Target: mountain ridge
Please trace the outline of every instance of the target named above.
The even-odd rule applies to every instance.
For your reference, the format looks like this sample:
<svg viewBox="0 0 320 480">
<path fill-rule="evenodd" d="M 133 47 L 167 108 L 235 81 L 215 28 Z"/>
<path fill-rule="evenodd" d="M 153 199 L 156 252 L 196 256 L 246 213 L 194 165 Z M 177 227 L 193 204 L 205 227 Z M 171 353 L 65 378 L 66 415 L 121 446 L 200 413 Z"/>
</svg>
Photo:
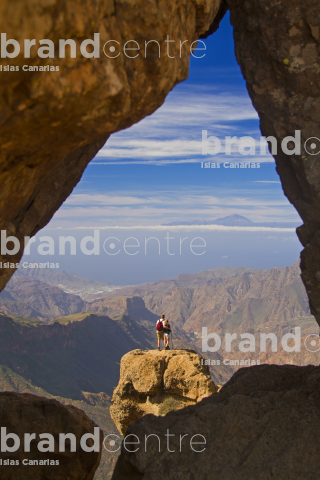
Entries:
<svg viewBox="0 0 320 480">
<path fill-rule="evenodd" d="M 24 316 L 37 318 L 45 322 L 49 321 L 59 316 L 77 313 L 83 310 L 85 303 L 78 295 L 65 293 L 61 288 L 33 279 L 29 279 L 14 276 L 8 283 L 6 287 L 0 294 L 0 311 L 8 315 L 12 314 L 18 316 Z"/>
</svg>

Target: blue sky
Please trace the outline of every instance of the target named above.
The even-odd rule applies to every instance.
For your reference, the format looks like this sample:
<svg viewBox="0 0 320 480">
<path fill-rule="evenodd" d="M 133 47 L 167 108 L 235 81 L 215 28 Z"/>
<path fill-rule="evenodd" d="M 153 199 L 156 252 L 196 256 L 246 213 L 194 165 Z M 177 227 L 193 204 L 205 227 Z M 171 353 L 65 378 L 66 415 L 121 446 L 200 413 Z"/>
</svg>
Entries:
<svg viewBox="0 0 320 480">
<path fill-rule="evenodd" d="M 189 79 L 173 89 L 162 107 L 151 116 L 128 129 L 113 135 L 87 168 L 80 183 L 52 220 L 50 227 L 159 225 L 177 220 L 207 220 L 235 213 L 247 216 L 253 221 L 299 221 L 299 216 L 283 195 L 273 158 L 268 154 L 262 157 L 249 157 L 252 162 L 260 162 L 261 169 L 201 169 L 201 162 L 210 160 L 216 162 L 247 160 L 235 151 L 230 157 L 222 153 L 214 157 L 203 156 L 201 150 L 202 130 L 208 130 L 208 136 L 214 135 L 222 139 L 226 136 L 252 136 L 256 139 L 260 139 L 259 120 L 248 96 L 243 78 L 235 59 L 231 27 L 228 16 L 223 20 L 220 30 L 206 40 L 206 56 L 201 59 L 191 58 Z"/>
<path fill-rule="evenodd" d="M 252 136 L 257 142 L 260 138 L 259 120 L 248 95 L 240 69 L 235 59 L 231 26 L 227 15 L 219 30 L 206 40 L 206 56 L 201 59 L 191 58 L 189 79 L 175 87 L 162 106 L 152 115 L 126 130 L 114 134 L 87 168 L 80 182 L 46 228 L 38 234 L 63 235 L 74 235 L 78 240 L 85 235 L 92 235 L 94 227 L 100 229 L 102 244 L 108 237 L 117 237 L 109 241 L 121 249 L 116 257 L 102 252 L 99 256 L 69 255 L 40 258 L 33 245 L 33 254 L 24 260 L 33 261 L 54 261 L 60 263 L 60 268 L 95 279 L 105 280 L 113 284 L 136 284 L 222 266 L 244 266 L 256 268 L 274 268 L 292 264 L 298 260 L 301 246 L 293 229 L 285 231 L 265 231 L 261 228 L 243 231 L 232 227 L 223 230 L 219 227 L 210 230 L 198 227 L 168 229 L 158 226 L 177 221 L 208 220 L 236 213 L 247 217 L 254 222 L 287 221 L 301 223 L 299 216 L 284 195 L 272 155 L 243 158 L 236 150 L 228 156 L 223 152 L 214 157 L 202 156 L 202 129 L 222 140 L 227 136 Z M 135 237 L 143 247 L 146 237 L 157 237 L 161 244 L 161 255 L 151 246 L 145 255 L 141 246 L 138 255 L 126 255 L 122 245 L 127 237 Z M 260 169 L 201 168 L 201 162 L 236 162 L 248 160 L 260 163 Z M 207 245 L 205 255 L 192 255 L 187 244 L 194 237 L 202 237 Z M 174 255 L 167 255 L 165 236 L 168 230 L 175 238 L 172 242 Z M 185 248 L 181 256 L 175 243 L 183 236 L 189 237 L 184 244 Z"/>
</svg>

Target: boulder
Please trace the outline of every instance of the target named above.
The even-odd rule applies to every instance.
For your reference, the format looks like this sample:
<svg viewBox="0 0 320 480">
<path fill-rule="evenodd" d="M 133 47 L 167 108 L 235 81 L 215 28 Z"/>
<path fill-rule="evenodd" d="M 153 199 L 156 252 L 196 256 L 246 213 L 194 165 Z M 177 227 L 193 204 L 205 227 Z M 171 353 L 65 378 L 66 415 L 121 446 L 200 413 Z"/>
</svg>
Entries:
<svg viewBox="0 0 320 480">
<path fill-rule="evenodd" d="M 20 394 L 9 392 L 0 392 L 0 422 L 1 430 L 0 474 L 1 480 L 92 480 L 100 462 L 103 437 L 103 431 L 98 431 L 98 443 L 99 451 L 85 452 L 80 445 L 80 438 L 86 434 L 93 434 L 97 425 L 81 410 L 72 406 L 65 406 L 54 400 L 29 394 Z M 76 438 L 76 452 L 71 451 L 68 439 L 66 443 L 65 452 L 59 450 L 59 433 L 74 434 Z M 39 442 L 46 441 L 39 436 L 44 433 L 53 435 L 54 441 L 54 452 L 39 451 Z M 8 445 L 7 450 L 13 450 L 14 440 L 9 438 L 5 441 L 5 435 L 14 434 L 20 439 L 20 447 L 15 451 L 4 451 L 3 445 L 4 441 Z M 26 433 L 36 434 L 36 438 L 31 441 L 29 451 L 24 437 Z M 88 448 L 93 446 L 93 440 L 88 437 L 87 442 Z M 44 449 L 48 449 L 48 443 L 43 444 Z"/>
<path fill-rule="evenodd" d="M 171 412 L 161 418 L 150 415 L 143 417 L 128 427 L 126 436 L 134 444 L 123 446 L 111 480 L 173 480 L 180 479 L 207 480 L 217 479 L 222 480 L 269 480 L 273 478 L 280 480 L 315 480 L 319 479 L 320 463 L 320 435 L 320 368 L 314 366 L 300 367 L 288 365 L 284 366 L 264 365 L 239 370 L 221 390 L 195 405 Z"/>
<path fill-rule="evenodd" d="M 209 367 L 201 364 L 201 356 L 192 350 L 147 351 L 141 350 L 134 350 L 123 356 L 121 362 L 119 383 L 114 391 L 112 399 L 113 404 L 110 410 L 111 416 L 120 433 L 124 435 L 128 426 L 139 418 L 149 413 L 161 416 L 171 410 L 176 410 L 188 405 L 193 405 L 217 390 L 211 379 Z"/>
</svg>

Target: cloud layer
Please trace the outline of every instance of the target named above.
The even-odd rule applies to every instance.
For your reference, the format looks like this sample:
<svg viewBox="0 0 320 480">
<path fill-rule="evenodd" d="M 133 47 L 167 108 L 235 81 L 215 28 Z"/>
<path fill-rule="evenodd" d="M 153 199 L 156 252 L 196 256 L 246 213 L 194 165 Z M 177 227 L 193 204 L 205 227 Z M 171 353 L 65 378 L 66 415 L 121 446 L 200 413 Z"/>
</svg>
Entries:
<svg viewBox="0 0 320 480">
<path fill-rule="evenodd" d="M 170 94 L 161 108 L 151 116 L 127 130 L 114 134 L 96 156 L 94 163 L 99 164 L 111 164 L 115 161 L 122 164 L 133 163 L 143 164 L 194 163 L 209 160 L 220 162 L 238 159 L 245 160 L 250 157 L 240 155 L 236 143 L 232 149 L 232 156 L 224 154 L 225 136 L 252 136 L 260 147 L 260 132 L 257 126 L 258 115 L 253 108 L 249 97 L 229 92 L 219 92 L 215 88 L 188 86 L 181 87 Z M 202 130 L 207 130 L 209 136 L 214 135 L 221 139 L 222 151 L 220 155 L 207 157 L 202 155 Z M 273 157 L 269 153 L 259 156 L 260 148 L 257 148 L 258 162 L 273 162 Z"/>
</svg>

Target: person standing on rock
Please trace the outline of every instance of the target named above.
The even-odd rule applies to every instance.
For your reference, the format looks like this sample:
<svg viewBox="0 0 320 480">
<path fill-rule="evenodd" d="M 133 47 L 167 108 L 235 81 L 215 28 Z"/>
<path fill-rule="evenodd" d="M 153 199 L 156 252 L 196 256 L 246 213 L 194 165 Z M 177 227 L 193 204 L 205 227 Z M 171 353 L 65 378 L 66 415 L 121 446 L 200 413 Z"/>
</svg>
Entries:
<svg viewBox="0 0 320 480">
<path fill-rule="evenodd" d="M 156 326 L 157 330 L 158 348 L 159 352 L 161 349 L 161 345 L 160 343 L 162 339 L 164 342 L 164 322 L 165 316 L 166 315 L 162 314 L 160 319 L 157 322 Z"/>
<path fill-rule="evenodd" d="M 169 345 L 171 330 L 170 323 L 169 325 L 168 319 L 166 319 L 163 326 L 164 328 L 164 346 L 166 350 L 168 350 L 170 349 Z"/>
</svg>

